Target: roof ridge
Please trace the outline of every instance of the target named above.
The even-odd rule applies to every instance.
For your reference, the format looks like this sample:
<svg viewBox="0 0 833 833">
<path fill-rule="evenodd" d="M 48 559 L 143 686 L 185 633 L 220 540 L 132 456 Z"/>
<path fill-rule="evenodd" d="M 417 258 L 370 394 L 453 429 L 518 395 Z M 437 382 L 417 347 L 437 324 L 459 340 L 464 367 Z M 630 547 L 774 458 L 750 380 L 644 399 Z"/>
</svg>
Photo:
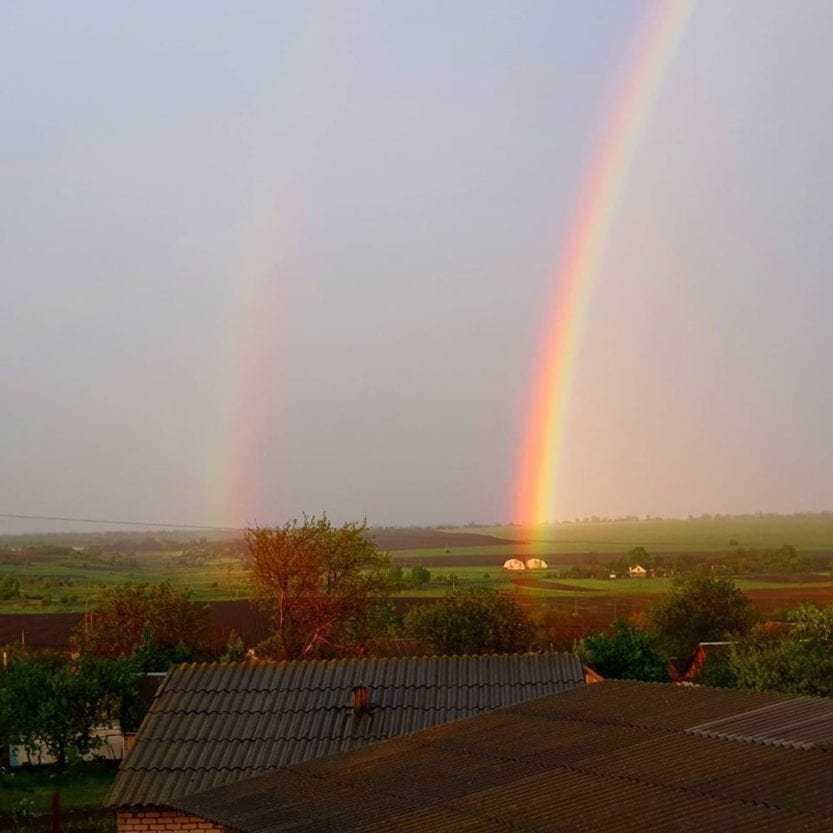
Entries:
<svg viewBox="0 0 833 833">
<path fill-rule="evenodd" d="M 544 684 L 573 682 L 564 678 L 542 677 L 535 679 L 523 679 L 504 681 L 479 681 L 469 682 L 456 680 L 452 681 L 439 680 L 428 682 L 398 682 L 390 680 L 375 682 L 373 680 L 365 681 L 367 685 L 381 689 L 405 689 L 470 688 L 524 687 Z M 234 692 L 259 693 L 277 693 L 290 692 L 296 693 L 352 690 L 354 683 L 346 682 L 339 685 L 320 685 L 272 687 L 208 688 L 197 687 L 189 688 L 168 688 L 165 693 L 230 693 Z M 161 698 L 161 689 L 156 699 Z"/>
<path fill-rule="evenodd" d="M 232 662 L 207 661 L 199 662 L 184 662 L 173 667 L 172 672 L 182 668 L 204 668 L 213 667 L 217 668 L 266 666 L 273 667 L 294 665 L 301 666 L 311 665 L 373 663 L 399 663 L 417 661 L 428 661 L 445 662 L 463 659 L 473 660 L 492 659 L 511 659 L 515 660 L 532 657 L 546 658 L 551 657 L 576 656 L 572 651 L 556 651 L 548 652 L 528 651 L 523 653 L 499 652 L 480 654 L 418 655 L 383 657 L 348 657 L 281 660 L 261 659 Z"/>
</svg>

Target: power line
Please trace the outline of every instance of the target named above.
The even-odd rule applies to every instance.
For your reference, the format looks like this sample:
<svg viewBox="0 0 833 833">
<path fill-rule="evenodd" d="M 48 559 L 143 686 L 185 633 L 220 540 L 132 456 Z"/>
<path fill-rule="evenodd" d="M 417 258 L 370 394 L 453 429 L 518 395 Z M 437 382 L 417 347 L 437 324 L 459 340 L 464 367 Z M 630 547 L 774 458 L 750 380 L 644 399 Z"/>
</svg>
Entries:
<svg viewBox="0 0 833 833">
<path fill-rule="evenodd" d="M 235 527 L 173 523 L 87 518 L 10 513 L 0 513 L 0 518 L 7 519 L 55 521 L 110 525 L 133 526 L 161 528 L 170 528 L 235 532 L 246 532 L 246 527 Z"/>
</svg>

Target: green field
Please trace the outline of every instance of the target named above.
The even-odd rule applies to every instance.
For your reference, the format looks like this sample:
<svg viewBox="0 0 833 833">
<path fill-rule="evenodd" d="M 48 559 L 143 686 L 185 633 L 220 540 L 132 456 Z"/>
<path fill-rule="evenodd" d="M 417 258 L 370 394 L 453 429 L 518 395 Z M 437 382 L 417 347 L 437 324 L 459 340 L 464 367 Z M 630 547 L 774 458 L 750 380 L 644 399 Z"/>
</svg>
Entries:
<svg viewBox="0 0 833 833">
<path fill-rule="evenodd" d="M 248 597 L 251 590 L 249 575 L 238 558 L 218 557 L 198 566 L 184 566 L 180 563 L 181 551 L 162 551 L 153 553 L 144 553 L 131 559 L 130 566 L 115 567 L 100 564 L 59 560 L 28 564 L 0 564 L 0 576 L 10 576 L 20 581 L 22 594 L 31 598 L 12 599 L 0 601 L 0 612 L 29 613 L 83 611 L 87 602 L 93 603 L 100 590 L 130 581 L 156 583 L 167 579 L 178 586 L 190 588 L 196 600 L 210 601 Z"/>
<path fill-rule="evenodd" d="M 833 513 L 820 515 L 719 517 L 678 520 L 655 520 L 566 523 L 530 527 L 510 526 L 477 528 L 480 533 L 518 541 L 531 542 L 557 552 L 624 552 L 636 546 L 643 546 L 647 549 L 666 552 L 713 551 L 726 548 L 730 540 L 736 540 L 741 547 L 758 549 L 777 548 L 787 543 L 800 550 L 833 549 Z M 448 529 L 449 535 L 466 530 Z"/>
<path fill-rule="evenodd" d="M 429 586 L 407 595 L 439 596 L 454 588 L 486 586 L 501 590 L 518 589 L 512 580 L 518 577 L 500 569 L 507 558 L 543 557 L 551 566 L 545 573 L 528 573 L 527 577 L 558 581 L 600 595 L 654 594 L 667 590 L 668 580 L 658 578 L 641 581 L 559 578 L 570 566 L 602 565 L 640 545 L 650 554 L 721 553 L 740 548 L 757 551 L 775 550 L 787 544 L 800 551 L 829 551 L 833 559 L 833 515 L 825 515 L 570 523 L 533 527 L 453 528 L 426 532 L 422 541 L 414 541 L 423 533 L 412 530 L 385 530 L 386 539 L 394 564 L 427 566 L 433 578 Z M 91 536 L 87 544 L 77 535 L 69 541 L 55 536 L 28 536 L 25 541 L 0 541 L 0 580 L 12 579 L 20 583 L 20 598 L 0 600 L 0 613 L 78 612 L 93 604 L 102 589 L 128 581 L 151 582 L 170 580 L 177 586 L 190 589 L 195 600 L 212 601 L 245 598 L 251 595 L 251 582 L 239 549 L 229 551 L 229 541 L 161 539 L 149 533 L 142 548 L 142 537 Z M 779 583 L 757 581 L 739 580 L 746 589 L 776 589 Z M 522 592 L 559 596 L 574 590 L 527 587 Z M 797 575 L 787 585 L 795 591 L 805 586 Z"/>
</svg>

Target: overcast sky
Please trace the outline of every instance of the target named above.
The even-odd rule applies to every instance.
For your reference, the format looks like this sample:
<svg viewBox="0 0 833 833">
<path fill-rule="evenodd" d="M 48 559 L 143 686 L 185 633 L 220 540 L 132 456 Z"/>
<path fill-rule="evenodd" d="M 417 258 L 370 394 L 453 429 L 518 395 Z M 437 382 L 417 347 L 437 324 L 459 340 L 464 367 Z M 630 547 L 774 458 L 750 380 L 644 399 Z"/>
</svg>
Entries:
<svg viewBox="0 0 833 833">
<path fill-rule="evenodd" d="M 280 3 L 0 3 L 0 512 L 233 525 L 278 522 L 306 511 L 379 524 L 508 521 L 526 411 L 560 253 L 629 49 L 643 24 L 649 4 L 603 0 Z M 827 0 L 700 0 L 683 32 L 638 145 L 587 312 L 576 363 L 555 517 L 833 509 L 833 96 L 833 5 Z M 0 520 L 0 533 L 34 526 Z"/>
</svg>

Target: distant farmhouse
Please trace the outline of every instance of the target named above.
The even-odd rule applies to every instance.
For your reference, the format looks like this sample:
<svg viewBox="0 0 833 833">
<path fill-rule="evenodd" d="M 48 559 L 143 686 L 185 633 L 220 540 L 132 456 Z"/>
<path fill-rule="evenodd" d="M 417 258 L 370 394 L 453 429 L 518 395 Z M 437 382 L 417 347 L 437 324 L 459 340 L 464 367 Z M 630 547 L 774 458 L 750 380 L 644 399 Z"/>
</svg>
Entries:
<svg viewBox="0 0 833 833">
<path fill-rule="evenodd" d="M 330 661 L 191 664 L 175 668 L 163 682 L 112 787 L 106 803 L 118 809 L 118 833 L 199 833 L 215 825 L 186 818 L 177 803 L 183 798 L 219 786 L 230 785 L 306 761 L 518 703 L 584 686 L 584 671 L 577 657 L 566 654 L 528 654 L 522 655 L 356 659 Z"/>
<path fill-rule="evenodd" d="M 629 566 L 628 571 L 629 577 L 634 578 L 645 578 L 649 572 L 642 565 L 637 564 L 633 566 Z"/>
<path fill-rule="evenodd" d="M 421 833 L 571 831 L 738 833 L 829 831 L 833 825 L 833 700 L 755 692 L 620 681 L 610 681 L 532 700 L 343 753 L 319 758 L 233 784 L 166 798 L 166 805 L 183 820 L 180 829 L 202 833 L 357 833 Z"/>
</svg>

